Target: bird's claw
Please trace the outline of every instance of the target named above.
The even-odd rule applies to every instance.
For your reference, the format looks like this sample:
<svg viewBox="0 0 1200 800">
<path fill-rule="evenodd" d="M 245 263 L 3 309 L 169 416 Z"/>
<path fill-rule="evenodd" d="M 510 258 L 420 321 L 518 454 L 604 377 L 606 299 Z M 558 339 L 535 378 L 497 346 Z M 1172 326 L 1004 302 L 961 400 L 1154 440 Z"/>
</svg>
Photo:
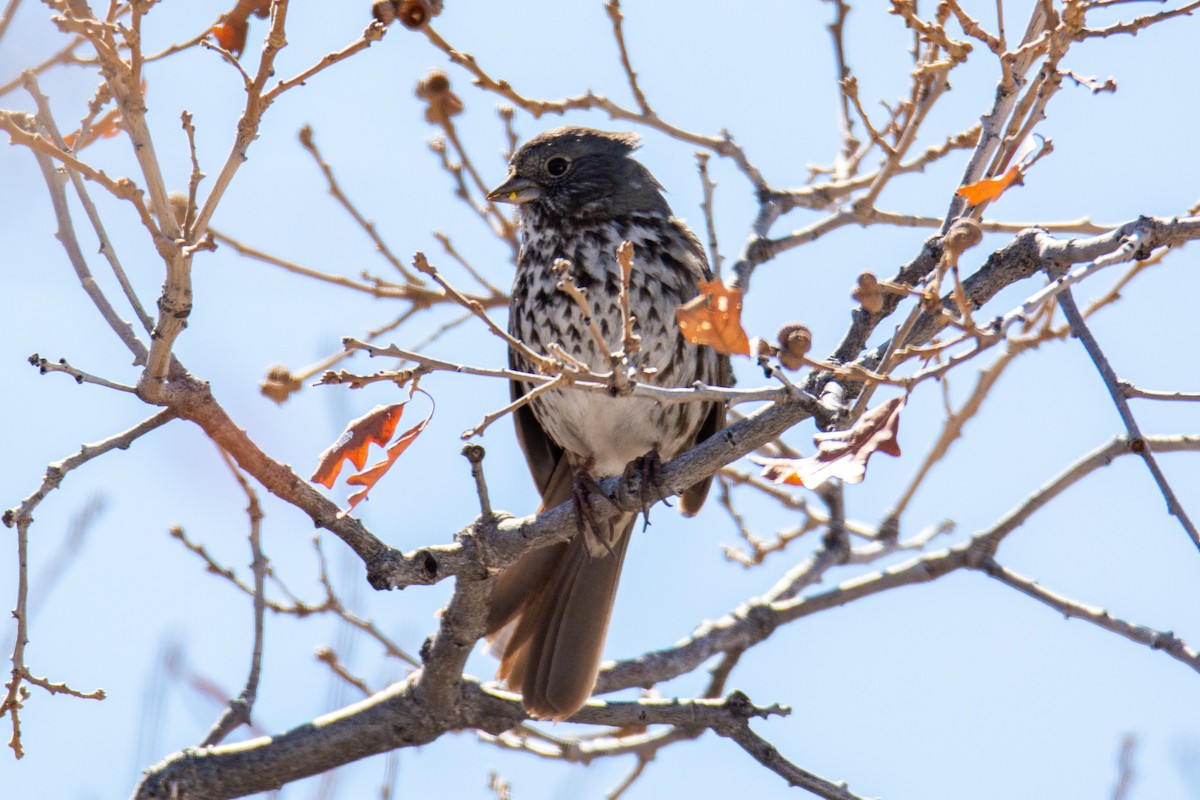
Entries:
<svg viewBox="0 0 1200 800">
<path fill-rule="evenodd" d="M 649 511 L 651 506 L 666 494 L 662 480 L 662 461 L 657 449 L 653 449 L 627 465 L 623 475 L 624 486 L 635 485 L 644 521 L 643 530 L 649 527 Z M 669 507 L 671 503 L 664 498 L 662 502 Z"/>
<path fill-rule="evenodd" d="M 586 534 L 590 531 L 598 533 L 600 529 L 599 524 L 591 498 L 592 493 L 603 494 L 602 490 L 592 476 L 587 466 L 576 471 L 573 482 L 572 499 L 576 517 L 577 533 Z"/>
</svg>

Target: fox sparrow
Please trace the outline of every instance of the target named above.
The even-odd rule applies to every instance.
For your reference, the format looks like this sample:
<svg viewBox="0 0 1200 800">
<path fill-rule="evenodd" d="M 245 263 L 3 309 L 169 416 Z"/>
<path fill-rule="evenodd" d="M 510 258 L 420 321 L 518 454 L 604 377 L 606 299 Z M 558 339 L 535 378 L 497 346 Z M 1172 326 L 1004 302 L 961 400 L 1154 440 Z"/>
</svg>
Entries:
<svg viewBox="0 0 1200 800">
<path fill-rule="evenodd" d="M 507 178 L 488 198 L 517 204 L 523 238 L 510 306 L 509 332 L 540 353 L 553 342 L 596 372 L 610 371 L 609 351 L 620 351 L 624 330 L 620 300 L 621 272 L 614 253 L 624 240 L 635 247 L 628 302 L 641 345 L 632 358 L 647 371 L 649 383 L 682 388 L 698 380 L 723 386 L 731 382 L 728 358 L 685 341 L 675 321 L 675 307 L 698 295 L 698 280 L 711 278 L 704 251 L 693 231 L 672 215 L 658 182 L 631 154 L 637 143 L 636 135 L 565 126 L 542 134 L 523 145 L 512 158 Z M 486 629 L 501 657 L 498 676 L 522 694 L 527 711 L 534 717 L 563 720 L 578 710 L 592 693 L 621 568 L 636 514 L 625 513 L 604 524 L 590 525 L 569 541 L 529 552 L 498 578 Z M 546 509 L 573 499 L 577 473 L 611 477 L 648 452 L 669 460 L 723 427 L 724 408 L 712 403 L 660 404 L 647 398 L 560 389 L 544 392 L 515 412 L 516 432 Z M 600 346 L 585 313 L 557 286 L 560 278 L 551 268 L 559 258 L 569 260 L 574 281 L 584 292 L 593 322 L 605 340 Z M 692 515 L 702 506 L 711 478 L 685 489 L 679 501 L 683 514 Z M 515 370 L 537 371 L 515 350 L 509 358 Z M 515 380 L 511 387 L 514 400 L 532 388 Z"/>
</svg>

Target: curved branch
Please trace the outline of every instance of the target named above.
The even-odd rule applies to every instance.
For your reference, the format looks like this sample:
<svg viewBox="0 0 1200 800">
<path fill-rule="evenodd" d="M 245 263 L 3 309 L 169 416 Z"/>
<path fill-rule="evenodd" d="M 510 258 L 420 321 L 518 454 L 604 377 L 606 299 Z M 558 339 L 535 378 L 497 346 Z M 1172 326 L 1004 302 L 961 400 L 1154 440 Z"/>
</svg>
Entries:
<svg viewBox="0 0 1200 800">
<path fill-rule="evenodd" d="M 220 800 L 260 792 L 373 755 L 400 748 L 424 745 L 448 732 L 472 727 L 497 735 L 527 718 L 518 696 L 485 688 L 472 679 L 464 678 L 457 685 L 456 701 L 448 706 L 430 707 L 416 689 L 420 671 L 370 698 L 272 737 L 262 737 L 241 743 L 203 749 L 191 748 L 178 752 L 149 770 L 133 795 L 134 800 L 162 800 L 183 796 L 191 800 Z M 611 726 L 659 724 L 708 728 L 733 736 L 752 718 L 788 714 L 787 708 L 754 706 L 743 694 L 735 692 L 727 698 L 712 700 L 646 700 L 618 703 L 589 703 L 573 718 L 579 722 Z"/>
</svg>

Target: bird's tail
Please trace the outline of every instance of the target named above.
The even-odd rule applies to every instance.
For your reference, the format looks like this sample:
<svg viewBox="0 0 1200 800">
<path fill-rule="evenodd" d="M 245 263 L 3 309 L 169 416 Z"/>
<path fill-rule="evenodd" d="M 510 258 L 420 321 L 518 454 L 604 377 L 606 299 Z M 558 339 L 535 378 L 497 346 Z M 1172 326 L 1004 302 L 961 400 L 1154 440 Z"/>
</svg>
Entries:
<svg viewBox="0 0 1200 800">
<path fill-rule="evenodd" d="M 599 526 L 601 531 L 587 531 L 566 542 L 529 552 L 498 578 L 489 614 L 488 633 L 501 658 L 498 676 L 511 688 L 522 693 L 526 710 L 534 717 L 561 721 L 573 715 L 590 697 L 595 684 L 619 578 L 636 513 L 622 514 Z M 547 508 L 570 498 L 571 481 L 552 479 L 542 506 Z"/>
</svg>

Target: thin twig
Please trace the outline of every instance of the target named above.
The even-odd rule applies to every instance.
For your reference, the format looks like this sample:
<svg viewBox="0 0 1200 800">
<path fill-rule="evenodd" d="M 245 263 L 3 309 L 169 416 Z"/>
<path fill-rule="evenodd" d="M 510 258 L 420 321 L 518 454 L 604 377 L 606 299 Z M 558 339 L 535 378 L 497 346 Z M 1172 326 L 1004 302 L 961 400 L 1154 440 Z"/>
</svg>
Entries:
<svg viewBox="0 0 1200 800">
<path fill-rule="evenodd" d="M 37 354 L 33 354 L 28 360 L 30 364 L 38 368 L 42 374 L 54 372 L 59 372 L 67 374 L 74 378 L 78 384 L 88 383 L 128 393 L 137 393 L 135 387 L 114 382 L 82 371 L 72 366 L 64 359 L 53 362 L 41 357 Z"/>
<path fill-rule="evenodd" d="M 32 512 L 50 492 L 57 488 L 71 471 L 97 457 L 115 449 L 124 451 L 137 439 L 174 419 L 177 415 L 171 409 L 164 409 L 129 429 L 99 442 L 82 446 L 77 453 L 48 465 L 42 484 L 18 506 L 7 510 L 0 521 L 8 528 L 24 520 L 32 521 Z"/>
<path fill-rule="evenodd" d="M 435 121 L 443 131 L 446 139 L 457 153 L 459 161 L 457 165 L 450 163 L 443 141 L 440 149 L 433 147 L 441 158 L 443 167 L 449 171 L 455 179 L 458 186 L 457 194 L 469 205 L 473 207 L 488 224 L 495 235 L 507 244 L 514 260 L 519 253 L 520 245 L 516 233 L 517 227 L 513 220 L 506 216 L 497 203 L 485 199 L 482 204 L 475 204 L 463 178 L 463 172 L 469 175 L 477 192 L 485 198 L 490 191 L 472 161 L 458 134 L 457 129 L 451 116 L 443 112 L 435 115 Z"/>
<path fill-rule="evenodd" d="M 633 784 L 643 773 L 644 769 L 649 764 L 649 759 L 639 756 L 636 761 L 634 767 L 624 779 L 606 795 L 606 800 L 618 800 Z"/>
<path fill-rule="evenodd" d="M 844 179 L 852 173 L 855 153 L 860 143 L 854 133 L 854 123 L 850 113 L 850 100 L 847 81 L 852 75 L 846 60 L 844 38 L 846 18 L 850 10 L 849 4 L 843 0 L 830 0 L 834 6 L 834 20 L 826 26 L 832 41 L 837 83 L 839 92 L 838 119 L 842 142 L 841 151 L 834 166 L 834 173 L 837 178 Z"/>
<path fill-rule="evenodd" d="M 475 483 L 477 495 L 480 503 L 481 519 L 486 520 L 492 519 L 493 515 L 488 489 L 483 472 L 483 462 L 485 454 L 484 448 L 477 444 L 468 444 L 463 447 L 462 452 L 470 464 L 472 477 Z"/>
<path fill-rule="evenodd" d="M 790 786 L 796 786 L 826 800 L 865 800 L 867 799 L 850 791 L 844 783 L 834 783 L 798 766 L 782 756 L 776 748 L 752 730 L 746 721 L 727 730 L 717 729 L 719 734 L 734 741 L 763 766 L 784 778 Z"/>
<path fill-rule="evenodd" d="M 442 246 L 447 255 L 459 263 L 468 273 L 477 282 L 494 297 L 501 298 L 507 305 L 508 299 L 504 292 L 491 283 L 468 262 L 454 247 L 449 236 L 440 231 L 435 230 L 432 233 Z"/>
<path fill-rule="evenodd" d="M 491 333 L 505 341 L 511 348 L 525 359 L 536 366 L 553 368 L 555 364 L 552 360 L 535 351 L 500 327 L 487 315 L 483 304 L 476 299 L 466 296 L 446 281 L 428 261 L 423 253 L 418 252 L 414 254 L 414 265 L 417 271 L 430 276 L 444 291 L 446 295 L 481 319 Z"/>
<path fill-rule="evenodd" d="M 567 380 L 555 385 L 582 391 L 612 393 L 611 375 L 584 371 L 578 373 L 566 371 L 558 364 L 558 374 L 536 374 L 506 368 L 480 367 L 438 359 L 391 345 L 387 347 L 380 347 L 348 337 L 343 342 L 347 350 L 361 350 L 373 357 L 394 357 L 417 363 L 427 372 L 444 371 L 523 382 L 537 386 L 557 381 L 564 376 L 569 376 Z M 718 402 L 736 405 L 741 403 L 778 401 L 796 398 L 790 390 L 771 387 L 746 389 L 712 386 L 698 382 L 686 387 L 666 387 L 644 382 L 630 385 L 630 395 L 648 397 L 661 403 Z M 385 372 L 370 376 L 329 373 L 323 378 L 322 383 L 341 383 L 364 384 L 381 380 L 394 381 L 404 376 L 398 373 Z"/>
<path fill-rule="evenodd" d="M 340 362 L 354 355 L 354 351 L 343 349 L 306 366 L 292 371 L 282 366 L 272 367 L 260 387 L 260 391 L 265 395 L 279 402 L 302 388 L 307 380 L 318 374 L 323 374 Z M 385 334 L 399 328 L 418 313 L 419 308 L 414 306 L 409 308 L 399 316 L 383 325 L 366 332 L 365 341 L 372 342 Z M 419 349 L 429 345 L 445 333 L 457 327 L 473 317 L 469 312 L 444 323 L 419 342 L 414 347 Z"/>
<path fill-rule="evenodd" d="M 157 53 L 143 57 L 143 63 L 161 60 L 177 53 L 194 47 L 203 44 L 205 39 L 211 35 L 211 31 L 206 29 L 199 34 L 188 40 L 170 45 L 163 50 Z"/>
<path fill-rule="evenodd" d="M 198 43 L 203 49 L 212 51 L 219 55 L 225 63 L 234 68 L 242 79 L 244 89 L 249 90 L 253 84 L 253 79 L 249 74 L 241 63 L 237 55 L 227 50 L 216 42 L 208 38 L 202 38 Z"/>
<path fill-rule="evenodd" d="M 0 14 L 0 40 L 2 40 L 15 14 L 17 9 L 20 4 L 21 0 L 9 0 L 4 9 Z"/>
<path fill-rule="evenodd" d="M 1141 456 L 1165 500 L 1170 514 L 1176 517 L 1196 547 L 1200 550 L 1200 533 L 1183 507 L 1159 465 L 1151 447 L 1147 445 L 1125 396 L 1115 372 L 1083 318 L 1068 288 L 1059 297 L 1058 301 L 1071 328 L 1072 335 L 1080 340 L 1097 369 L 1124 424 L 1133 449 Z"/>
<path fill-rule="evenodd" d="M 102 186 L 117 198 L 128 201 L 135 207 L 142 222 L 153 234 L 158 235 L 158 229 L 143 199 L 143 191 L 128 178 L 113 179 L 102 170 L 94 168 L 51 142 L 41 135 L 26 129 L 30 119 L 27 115 L 18 112 L 0 111 L 0 127 L 9 133 L 13 143 L 27 146 L 39 157 L 43 156 L 58 162 Z"/>
<path fill-rule="evenodd" d="M 108 261 L 119 285 L 146 332 L 150 332 L 153 327 L 153 318 L 147 313 L 128 278 L 88 191 L 77 170 L 66 169 L 73 187 L 100 242 L 100 250 Z M 25 87 L 34 99 L 38 109 L 38 120 L 51 136 L 55 145 L 66 151 L 67 146 L 54 119 L 48 100 L 41 91 L 33 74 L 26 73 Z"/>
<path fill-rule="evenodd" d="M 282 268 L 293 273 L 368 294 L 377 298 L 392 298 L 410 301 L 417 308 L 424 308 L 440 303 L 446 303 L 448 298 L 441 292 L 412 284 L 394 284 L 369 275 L 365 281 L 356 280 L 339 275 L 329 274 L 271 254 L 248 245 L 233 237 L 210 227 L 209 232 L 216 242 L 230 246 L 243 256 Z M 467 295 L 471 299 L 480 303 L 485 309 L 507 305 L 507 298 Z"/>
<path fill-rule="evenodd" d="M 248 537 L 252 554 L 251 570 L 254 577 L 253 600 L 253 640 L 250 669 L 244 688 L 238 697 L 230 700 L 225 711 L 215 723 L 201 742 L 199 747 L 210 747 L 220 743 L 241 724 L 250 724 L 252 711 L 256 700 L 261 670 L 264 634 L 265 586 L 268 563 L 261 546 L 261 523 L 264 516 L 256 493 L 232 459 L 225 451 L 220 450 L 221 457 L 246 496 L 248 503 L 247 509 L 250 525 Z"/>
<path fill-rule="evenodd" d="M 611 21 L 614 35 L 618 48 L 621 63 L 631 91 L 642 114 L 648 117 L 656 116 L 652 110 L 637 80 L 637 73 L 633 70 L 626 46 L 623 31 L 623 15 L 620 9 L 620 0 L 609 0 L 605 4 L 605 10 Z"/>
<path fill-rule="evenodd" d="M 490 425 L 509 414 L 529 404 L 540 395 L 571 384 L 571 378 L 566 374 L 561 374 L 544 383 L 533 387 L 516 399 L 496 411 L 487 413 L 479 423 L 463 432 L 460 436 L 463 440 L 481 436 Z"/>
<path fill-rule="evenodd" d="M 369 636 L 381 645 L 387 655 L 417 667 L 420 662 L 406 652 L 382 632 L 371 620 L 360 617 L 345 607 L 329 582 L 323 553 L 318 545 L 316 549 L 320 566 L 321 583 L 326 592 L 326 598 L 320 603 L 308 603 L 297 598 L 273 571 L 267 576 L 290 601 L 292 605 L 286 605 L 270 598 L 264 598 L 265 608 L 275 613 L 305 618 L 317 614 L 330 613 Z M 253 598 L 256 590 L 241 580 L 233 569 L 218 562 L 203 545 L 190 539 L 181 526 L 172 526 L 169 530 L 170 535 L 203 561 L 208 572 L 226 580 L 247 596 Z"/>
<path fill-rule="evenodd" d="M 17 529 L 18 586 L 15 606 L 12 613 L 16 621 L 16 632 L 11 659 L 11 680 L 5 684 L 6 692 L 0 703 L 0 715 L 9 714 L 13 726 L 9 745 L 18 759 L 23 756 L 19 713 L 25 697 L 24 682 L 36 685 L 53 694 L 63 693 L 86 699 L 105 699 L 104 691 L 80 692 L 62 683 L 55 683 L 33 675 L 25 664 L 25 647 L 29 640 L 27 599 L 28 595 L 28 530 L 33 520 L 33 512 L 46 496 L 59 485 L 69 472 L 95 458 L 114 449 L 126 449 L 139 437 L 161 426 L 175 417 L 174 411 L 163 410 L 136 426 L 93 445 L 84 445 L 78 453 L 48 465 L 42 484 L 18 506 L 4 512 L 2 519 L 4 526 Z"/>
<path fill-rule="evenodd" d="M 979 411 L 990 390 L 1020 351 L 1010 343 L 1009 347 L 993 364 L 980 372 L 975 386 L 957 412 L 952 413 L 946 421 L 939 435 L 898 500 L 893 505 L 886 517 L 899 520 L 911 500 L 933 466 L 945 456 L 953 442 L 961 436 L 964 427 Z"/>
<path fill-rule="evenodd" d="M 1164 401 L 1175 401 L 1196 402 L 1200 401 L 1200 393 L 1190 392 L 1177 392 L 1157 391 L 1141 389 L 1135 386 L 1131 382 L 1124 380 L 1119 380 L 1118 385 L 1122 393 L 1126 398 L 1133 399 L 1137 398 Z"/>
<path fill-rule="evenodd" d="M 354 675 L 343 665 L 334 651 L 328 647 L 322 647 L 317 649 L 314 655 L 318 661 L 325 663 L 334 674 L 361 692 L 365 697 L 369 697 L 374 693 L 362 678 Z"/>
<path fill-rule="evenodd" d="M 1138 17 L 1128 22 L 1119 22 L 1107 27 L 1098 29 L 1089 29 L 1085 28 L 1080 32 L 1085 38 L 1101 38 L 1116 34 L 1124 34 L 1135 35 L 1141 30 L 1151 25 L 1179 16 L 1191 16 L 1193 12 L 1200 8 L 1200 0 L 1195 0 L 1170 10 Z"/>
<path fill-rule="evenodd" d="M 181 223 L 187 232 L 191 230 L 198 209 L 197 204 L 197 194 L 199 185 L 205 176 L 200 167 L 195 144 L 195 129 L 191 114 L 185 110 L 181 114 L 181 125 L 187 138 L 192 169 L 189 176 L 188 189 L 184 218 Z"/>
<path fill-rule="evenodd" d="M 19 75 L 8 82 L 0 86 L 0 96 L 3 96 L 22 86 L 26 79 L 26 74 L 40 75 L 53 67 L 60 65 L 84 65 L 84 60 L 75 55 L 75 51 L 87 40 L 82 36 L 75 36 L 67 45 L 57 52 L 35 66 L 25 70 Z"/>
<path fill-rule="evenodd" d="M 1131 733 L 1126 733 L 1122 738 L 1119 754 L 1117 777 L 1110 800 L 1126 800 L 1133 781 L 1134 773 L 1133 759 L 1138 739 Z"/>
<path fill-rule="evenodd" d="M 1157 651 L 1162 651 L 1200 673 L 1200 652 L 1190 647 L 1172 632 L 1157 630 L 1115 617 L 1103 608 L 1086 605 L 1049 590 L 1036 582 L 996 563 L 993 559 L 987 559 L 978 567 L 988 576 L 1052 608 L 1066 617 L 1080 619 Z"/>
<path fill-rule="evenodd" d="M 536 100 L 523 96 L 506 81 L 495 79 L 481 68 L 474 56 L 455 50 L 430 24 L 421 29 L 431 43 L 446 54 L 452 62 L 462 65 L 474 77 L 478 88 L 497 94 L 537 118 L 547 114 L 562 114 L 569 110 L 598 108 L 608 113 L 612 118 L 640 123 L 664 133 L 678 140 L 708 149 L 732 160 L 758 190 L 770 190 L 761 173 L 747 158 L 744 151 L 727 131 L 718 136 L 707 136 L 691 132 L 665 122 L 660 118 L 625 109 L 607 98 L 589 91 L 581 95 L 557 101 Z"/>
<path fill-rule="evenodd" d="M 373 43 L 381 40 L 386 32 L 386 27 L 374 20 L 364 31 L 360 37 L 342 49 L 328 54 L 313 65 L 290 78 L 281 80 L 262 96 L 265 103 L 269 105 L 283 93 L 295 87 L 304 85 L 307 81 L 318 73 L 370 47 Z"/>
<path fill-rule="evenodd" d="M 719 250 L 714 219 L 713 206 L 713 197 L 716 184 L 709 178 L 708 167 L 709 154 L 698 150 L 695 154 L 703 192 L 701 207 L 705 221 L 707 233 L 712 273 L 719 279 L 723 259 Z"/>
<path fill-rule="evenodd" d="M 316 146 L 312 126 L 304 125 L 299 132 L 299 139 L 303 147 L 311 156 L 326 179 L 328 192 L 336 199 L 373 242 L 377 250 L 404 278 L 410 284 L 423 285 L 423 281 L 406 268 L 381 238 L 374 223 L 363 216 L 342 190 L 330 166 Z"/>
</svg>

